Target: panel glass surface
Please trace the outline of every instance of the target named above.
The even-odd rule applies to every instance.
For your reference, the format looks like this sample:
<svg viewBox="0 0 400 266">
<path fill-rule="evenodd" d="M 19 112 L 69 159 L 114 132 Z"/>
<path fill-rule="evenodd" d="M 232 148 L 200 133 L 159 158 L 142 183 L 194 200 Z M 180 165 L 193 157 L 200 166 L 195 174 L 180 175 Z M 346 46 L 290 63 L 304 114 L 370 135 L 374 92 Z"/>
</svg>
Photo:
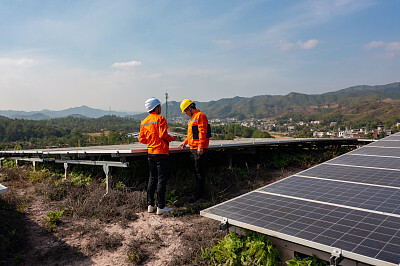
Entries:
<svg viewBox="0 0 400 266">
<path fill-rule="evenodd" d="M 392 169 L 396 169 L 400 170 L 400 158 L 382 157 L 369 156 L 355 155 L 345 154 L 327 162 L 325 163 L 332 164 L 338 164 L 349 165 L 369 167 L 380 168 Z"/>
<path fill-rule="evenodd" d="M 359 154 L 368 155 L 387 156 L 400 157 L 400 147 L 398 148 L 388 148 L 373 146 L 369 146 L 369 145 L 352 151 L 347 154 Z"/>
<path fill-rule="evenodd" d="M 398 134 L 392 135 L 390 136 L 385 138 L 384 140 L 383 138 L 383 141 L 390 140 L 400 140 L 400 134 L 396 133 Z"/>
<path fill-rule="evenodd" d="M 298 174 L 300 175 L 330 179 L 348 181 L 369 184 L 388 186 L 399 187 L 400 189 L 400 171 L 380 169 L 358 167 L 348 166 L 332 165 L 324 163 L 315 167 L 306 170 Z"/>
<path fill-rule="evenodd" d="M 264 229 L 296 237 L 295 241 L 301 244 L 302 239 L 325 245 L 329 247 L 333 247 L 369 257 L 397 264 L 400 262 L 400 218 L 391 216 L 329 205 L 272 195 L 255 191 L 203 211 L 218 216 L 228 218 L 228 222 L 236 221 L 254 226 L 262 233 L 267 233 Z"/>
<path fill-rule="evenodd" d="M 396 214 L 400 215 L 400 189 L 358 184 L 348 183 L 337 181 L 332 181 L 296 176 L 292 176 L 285 179 L 260 189 L 261 191 L 312 200 L 359 208 L 369 210 Z"/>
<path fill-rule="evenodd" d="M 373 146 L 390 147 L 400 147 L 400 141 L 389 140 L 386 140 L 382 141 L 378 141 L 373 143 Z"/>
</svg>

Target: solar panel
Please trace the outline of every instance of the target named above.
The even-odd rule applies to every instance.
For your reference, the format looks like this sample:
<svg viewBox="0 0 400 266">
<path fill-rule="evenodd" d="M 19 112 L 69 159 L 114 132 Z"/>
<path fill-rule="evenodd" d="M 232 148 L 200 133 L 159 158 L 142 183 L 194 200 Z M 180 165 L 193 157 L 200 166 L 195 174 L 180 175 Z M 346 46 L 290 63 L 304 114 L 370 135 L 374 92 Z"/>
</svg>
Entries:
<svg viewBox="0 0 400 266">
<path fill-rule="evenodd" d="M 399 133 L 385 140 L 376 142 L 284 179 L 234 199 L 202 211 L 201 215 L 219 220 L 228 220 L 229 224 L 259 232 L 330 253 L 336 248 L 341 248 L 343 257 L 370 264 L 385 265 L 398 265 L 400 260 L 400 141 L 394 140 L 400 137 Z"/>
<path fill-rule="evenodd" d="M 395 217 L 358 210 L 352 210 L 347 208 L 268 194 L 259 191 L 255 191 L 225 203 L 207 209 L 208 214 L 226 218 L 235 226 L 235 221 L 239 221 L 238 226 L 245 224 L 252 229 L 266 234 L 279 236 L 285 239 L 309 246 L 319 246 L 320 249 L 331 252 L 333 247 L 347 251 L 347 255 L 358 254 L 378 260 L 394 263 L 399 263 L 399 255 L 392 252 L 400 249 L 400 235 L 399 231 L 400 217 Z M 386 246 L 390 247 L 390 251 L 382 248 Z"/>
<path fill-rule="evenodd" d="M 385 141 L 381 141 L 375 142 L 374 141 L 373 146 L 388 147 L 399 147 L 400 144 L 398 140 L 387 140 Z"/>
<path fill-rule="evenodd" d="M 369 155 L 384 156 L 399 157 L 400 159 L 400 148 L 383 147 L 371 146 L 368 145 L 368 146 L 363 147 L 353 151 L 348 154 L 354 155 L 356 154 L 363 155 Z"/>
<path fill-rule="evenodd" d="M 393 140 L 400 140 L 400 136 L 395 134 L 396 135 L 392 135 L 384 139 L 382 139 L 382 141 Z"/>
<path fill-rule="evenodd" d="M 273 194 L 282 194 L 293 197 L 308 199 L 321 202 L 350 206 L 352 207 L 379 212 L 392 213 L 400 215 L 400 188 L 393 188 L 360 184 L 356 185 L 353 183 L 342 182 L 333 180 L 325 180 L 299 176 L 295 175 L 261 189 L 259 190 Z"/>
<path fill-rule="evenodd" d="M 0 194 L 4 193 L 8 191 L 8 188 L 4 186 L 1 184 L 0 185 Z"/>
<path fill-rule="evenodd" d="M 373 168 L 384 169 L 391 169 L 400 170 L 400 158 L 384 157 L 373 156 L 357 155 L 345 154 L 327 162 L 327 163 L 332 164 L 346 165 L 355 166 L 360 166 Z M 400 146 L 400 141 L 399 144 Z"/>
<path fill-rule="evenodd" d="M 299 173 L 303 176 L 316 177 L 322 177 L 326 179 L 340 180 L 345 181 L 377 185 L 396 187 L 400 187 L 400 171 L 381 169 L 359 167 L 338 165 L 332 165 L 325 163 L 309 169 Z"/>
</svg>

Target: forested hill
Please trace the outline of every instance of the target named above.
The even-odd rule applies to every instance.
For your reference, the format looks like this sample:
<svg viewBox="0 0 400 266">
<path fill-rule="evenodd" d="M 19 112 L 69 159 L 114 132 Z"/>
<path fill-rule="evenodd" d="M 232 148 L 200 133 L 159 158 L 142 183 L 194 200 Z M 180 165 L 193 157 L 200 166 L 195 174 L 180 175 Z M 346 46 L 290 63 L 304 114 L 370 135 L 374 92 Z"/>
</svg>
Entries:
<svg viewBox="0 0 400 266">
<path fill-rule="evenodd" d="M 293 92 L 283 96 L 277 95 L 264 95 L 248 98 L 240 97 L 228 98 L 215 101 L 205 102 L 197 102 L 197 106 L 210 118 L 236 118 L 240 119 L 253 118 L 274 118 L 290 114 L 315 115 L 321 114 L 326 115 L 331 113 L 336 115 L 339 113 L 344 115 L 353 113 L 361 110 L 365 110 L 378 105 L 381 112 L 377 113 L 373 113 L 373 115 L 381 115 L 386 113 L 395 114 L 400 114 L 400 82 L 390 84 L 375 86 L 357 86 L 344 89 L 338 91 L 312 95 L 297 93 Z M 168 117 L 174 117 L 182 116 L 179 106 L 179 102 L 171 101 L 168 106 Z M 138 119 L 142 119 L 146 114 L 133 116 Z M 163 113 L 165 116 L 165 104 L 163 107 Z"/>
</svg>

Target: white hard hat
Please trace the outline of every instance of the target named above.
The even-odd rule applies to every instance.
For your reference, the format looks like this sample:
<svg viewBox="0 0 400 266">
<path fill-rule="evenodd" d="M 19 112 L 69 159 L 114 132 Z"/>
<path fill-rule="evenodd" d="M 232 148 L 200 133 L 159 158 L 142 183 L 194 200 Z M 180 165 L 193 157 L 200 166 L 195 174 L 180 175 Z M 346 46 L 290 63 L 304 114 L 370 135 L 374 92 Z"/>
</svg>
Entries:
<svg viewBox="0 0 400 266">
<path fill-rule="evenodd" d="M 146 100 L 145 105 L 146 111 L 149 112 L 151 111 L 156 107 L 162 103 L 156 98 L 153 97 Z"/>
</svg>

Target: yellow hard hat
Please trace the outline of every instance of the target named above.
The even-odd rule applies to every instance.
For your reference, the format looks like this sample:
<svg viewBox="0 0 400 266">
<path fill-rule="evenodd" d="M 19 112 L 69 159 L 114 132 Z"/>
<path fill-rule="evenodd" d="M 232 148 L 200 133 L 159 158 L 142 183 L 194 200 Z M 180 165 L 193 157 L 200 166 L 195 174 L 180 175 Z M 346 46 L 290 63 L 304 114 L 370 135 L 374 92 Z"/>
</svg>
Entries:
<svg viewBox="0 0 400 266">
<path fill-rule="evenodd" d="M 189 99 L 185 99 L 181 102 L 180 107 L 181 111 L 182 109 L 182 113 L 184 113 L 187 108 L 193 103 L 195 103 Z"/>
</svg>

